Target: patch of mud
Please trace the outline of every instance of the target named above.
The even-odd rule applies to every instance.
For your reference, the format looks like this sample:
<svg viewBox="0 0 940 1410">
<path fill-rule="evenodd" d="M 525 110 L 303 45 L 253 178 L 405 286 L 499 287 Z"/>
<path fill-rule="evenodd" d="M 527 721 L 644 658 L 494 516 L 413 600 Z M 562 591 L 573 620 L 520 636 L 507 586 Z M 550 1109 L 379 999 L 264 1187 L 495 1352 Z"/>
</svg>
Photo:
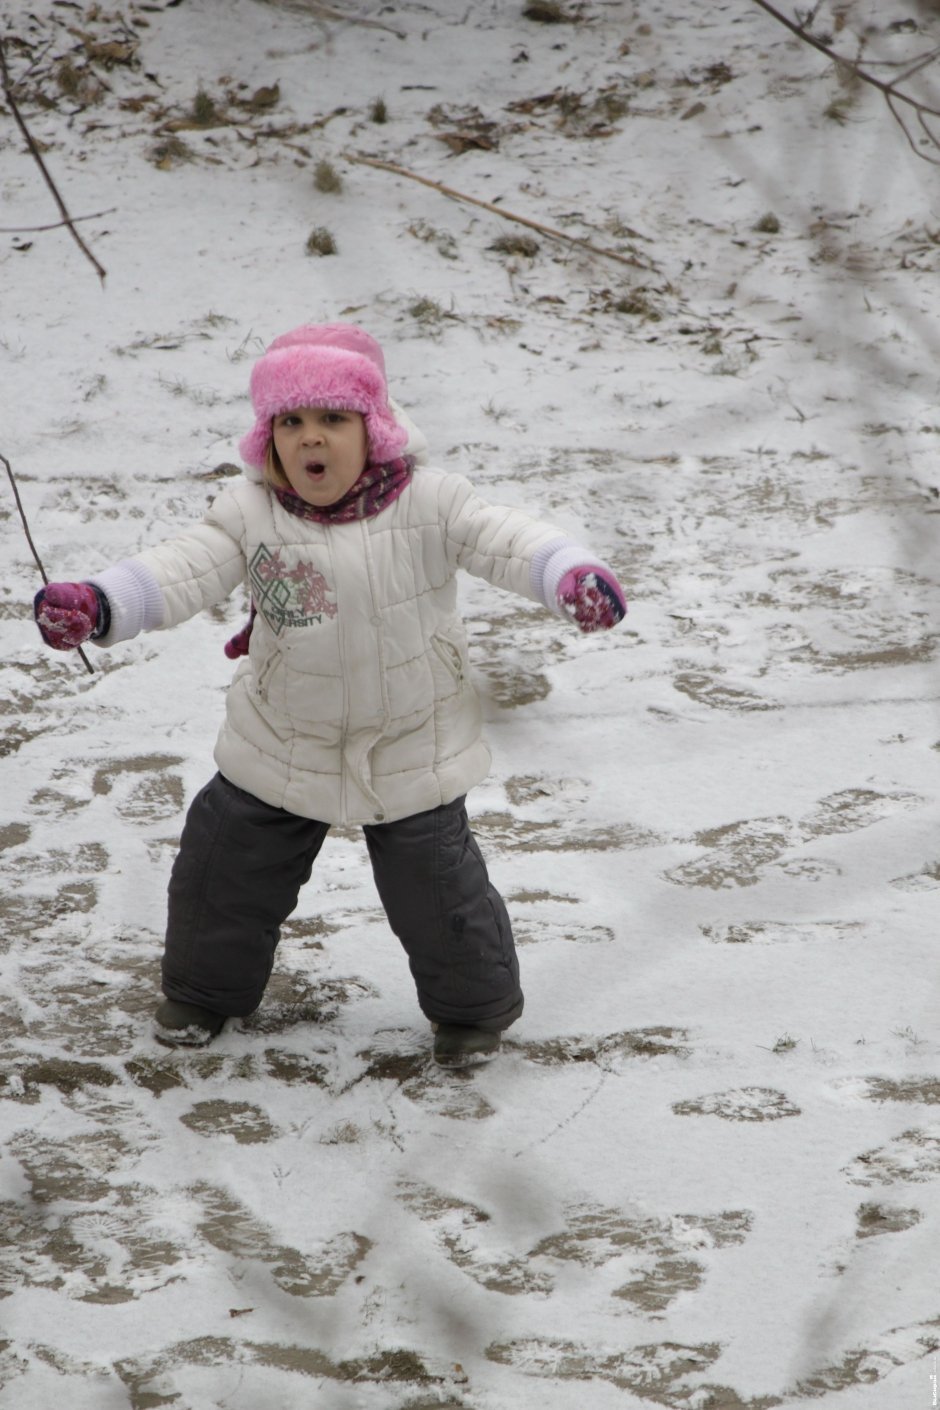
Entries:
<svg viewBox="0 0 940 1410">
<path fill-rule="evenodd" d="M 94 1062 L 79 1062 L 65 1058 L 49 1057 L 18 1065 L 13 1071 L 0 1075 L 0 1097 L 11 1097 L 16 1100 L 33 1102 L 39 1099 L 38 1087 L 51 1086 L 63 1093 L 73 1093 L 89 1086 L 111 1087 L 119 1080 L 116 1074 L 108 1068 Z"/>
<path fill-rule="evenodd" d="M 21 1013 L 19 1000 L 13 995 L 0 995 L 0 1031 L 3 1045 L 13 1047 L 14 1041 L 26 1036 L 28 1030 L 26 1022 Z M 0 943 L 0 953 L 4 952 L 3 947 Z"/>
<path fill-rule="evenodd" d="M 240 1260 L 259 1262 L 270 1266 L 272 1280 L 283 1290 L 293 1297 L 332 1297 L 372 1247 L 370 1240 L 354 1232 L 343 1232 L 322 1243 L 315 1253 L 305 1253 L 277 1242 L 271 1228 L 258 1220 L 230 1192 L 202 1182 L 192 1187 L 191 1192 L 205 1211 L 198 1225 L 198 1233 L 217 1250 Z"/>
<path fill-rule="evenodd" d="M 431 1062 L 430 1044 L 423 1034 L 419 1040 L 411 1029 L 393 1029 L 383 1034 L 376 1034 L 376 1044 L 356 1054 L 365 1064 L 365 1069 L 354 1081 L 395 1081 L 403 1097 L 439 1117 L 450 1117 L 458 1121 L 482 1121 L 495 1114 L 495 1110 L 475 1084 L 475 1072 L 449 1072 Z"/>
<path fill-rule="evenodd" d="M 328 1085 L 329 1073 L 326 1065 L 302 1054 L 270 1048 L 265 1050 L 264 1057 L 265 1069 L 268 1076 L 287 1085 L 313 1085 L 323 1087 Z"/>
<path fill-rule="evenodd" d="M 705 1270 L 701 1264 L 693 1259 L 681 1257 L 662 1257 L 651 1270 L 638 1274 L 616 1290 L 613 1295 L 631 1304 L 639 1312 L 655 1315 L 662 1314 L 680 1294 L 697 1291 L 704 1279 Z"/>
<path fill-rule="evenodd" d="M 428 1054 L 420 1052 L 392 1052 L 367 1049 L 357 1055 L 366 1062 L 366 1067 L 359 1080 L 390 1080 L 400 1084 L 405 1082 L 419 1079 L 427 1068 Z"/>
<path fill-rule="evenodd" d="M 94 1203 L 106 1199 L 111 1189 L 108 1177 L 124 1168 L 132 1153 L 128 1144 L 117 1131 L 107 1129 L 70 1137 L 67 1141 L 58 1141 L 31 1131 L 20 1131 L 9 1142 L 10 1153 L 19 1161 L 29 1187 L 31 1198 L 39 1204 L 50 1204 L 63 1200 L 73 1203 Z"/>
<path fill-rule="evenodd" d="M 30 1037 L 35 1044 L 51 1045 L 69 1052 L 91 1056 L 117 1055 L 127 1051 L 130 1029 L 136 1036 L 145 1012 L 152 1008 L 155 984 L 154 963 L 138 957 L 124 974 L 119 960 L 110 961 L 106 972 L 75 967 L 74 952 L 70 945 L 62 947 L 46 941 L 42 954 L 49 956 L 48 962 L 34 965 L 22 972 L 23 987 L 33 1006 L 29 1026 Z"/>
<path fill-rule="evenodd" d="M 799 1397 L 809 1399 L 847 1390 L 851 1387 L 876 1384 L 888 1376 L 897 1368 L 935 1355 L 940 1349 L 940 1318 L 930 1321 L 892 1329 L 873 1338 L 867 1348 L 849 1350 L 839 1362 L 821 1369 L 796 1384 L 791 1393 Z M 929 1385 L 926 1368 L 923 1381 Z M 893 1403 L 886 1398 L 885 1407 Z"/>
<path fill-rule="evenodd" d="M 35 874 L 44 876 L 66 872 L 100 872 L 108 867 L 109 855 L 105 847 L 97 842 L 77 844 L 70 852 L 59 848 L 51 848 L 43 852 L 20 852 L 15 859 L 15 870 L 18 877 Z"/>
<path fill-rule="evenodd" d="M 97 886 L 91 881 L 70 881 L 61 886 L 52 894 L 32 895 L 10 890 L 0 896 L 0 952 L 7 950 L 16 942 L 28 939 L 45 930 L 56 921 L 77 914 L 87 914 L 95 908 L 98 900 Z"/>
<path fill-rule="evenodd" d="M 548 1294 L 552 1289 L 552 1279 L 548 1274 L 534 1269 L 526 1255 L 507 1256 L 497 1249 L 490 1249 L 480 1246 L 494 1241 L 488 1229 L 484 1235 L 480 1230 L 490 1223 L 491 1216 L 477 1206 L 423 1184 L 403 1180 L 398 1187 L 398 1197 L 405 1207 L 416 1214 L 454 1265 L 487 1290 L 504 1294 Z"/>
<path fill-rule="evenodd" d="M 613 929 L 603 925 L 586 926 L 582 927 L 565 925 L 551 922 L 527 921 L 523 919 L 514 924 L 514 936 L 517 946 L 555 942 L 567 942 L 579 944 L 595 944 L 612 943 L 615 937 Z"/>
<path fill-rule="evenodd" d="M 226 1085 L 238 1081 L 255 1081 L 270 1077 L 290 1083 L 311 1082 L 319 1086 L 325 1078 L 325 1068 L 302 1055 L 267 1048 L 263 1054 L 252 1052 L 237 1055 L 215 1051 L 184 1049 L 174 1049 L 165 1056 L 145 1056 L 127 1060 L 122 1066 L 135 1085 L 159 1097 L 165 1091 L 182 1088 L 192 1089 L 221 1079 Z"/>
<path fill-rule="evenodd" d="M 436 1397 L 432 1399 L 420 1398 L 416 1400 L 412 1399 L 403 1404 L 400 1410 L 471 1410 L 470 1403 L 463 1399 L 442 1399 Z M 465 1375 L 458 1364 L 455 1368 L 457 1373 L 454 1379 L 459 1381 L 465 1379 Z"/>
<path fill-rule="evenodd" d="M 527 669 L 517 664 L 512 667 L 501 667 L 494 662 L 481 665 L 487 683 L 486 692 L 501 708 L 510 709 L 530 704 L 547 698 L 551 692 L 551 683 L 542 671 L 531 668 Z"/>
<path fill-rule="evenodd" d="M 31 813 L 41 817 L 45 816 L 60 817 L 84 807 L 89 803 L 90 797 L 43 785 L 33 793 L 29 801 L 29 809 Z M 63 776 L 61 769 L 51 776 L 55 779 Z"/>
<path fill-rule="evenodd" d="M 918 664 L 934 658 L 938 637 L 931 629 L 935 618 L 936 583 L 912 573 L 895 569 L 850 570 L 835 567 L 827 571 L 812 573 L 791 567 L 771 572 L 769 588 L 743 597 L 746 604 L 785 613 L 788 621 L 802 612 L 807 613 L 807 635 L 787 652 L 787 662 L 805 664 L 815 672 L 842 674 L 851 671 Z"/>
<path fill-rule="evenodd" d="M 664 1027 L 651 1027 L 601 1036 L 573 1036 L 541 1041 L 521 1042 L 504 1039 L 504 1046 L 518 1050 L 529 1061 L 542 1066 L 590 1062 L 606 1065 L 617 1059 L 652 1058 L 670 1055 L 680 1058 L 687 1058 L 692 1050 L 686 1045 L 689 1035 L 687 1030 Z"/>
<path fill-rule="evenodd" d="M 933 891 L 940 889 L 940 861 L 925 863 L 922 869 L 917 873 L 893 879 L 890 884 L 897 889 L 910 892 Z"/>
<path fill-rule="evenodd" d="M 30 729 L 18 722 L 3 725 L 0 731 L 0 758 L 7 758 L 14 754 L 25 745 L 42 736 L 46 729 Z"/>
<path fill-rule="evenodd" d="M 934 660 L 939 637 L 930 633 L 916 636 L 913 641 L 898 639 L 886 644 L 863 650 L 824 653 L 813 648 L 807 648 L 801 653 L 794 653 L 791 659 L 801 659 L 811 663 L 816 670 L 833 674 L 844 674 L 851 671 L 866 670 L 881 667 L 891 668 L 921 664 Z"/>
<path fill-rule="evenodd" d="M 87 914 L 97 906 L 98 894 L 96 885 L 90 881 L 71 881 L 62 886 L 51 900 L 46 903 L 46 923 L 75 913 Z"/>
<path fill-rule="evenodd" d="M 865 1096 L 870 1100 L 880 1102 L 888 1101 L 929 1105 L 940 1104 L 940 1078 L 926 1077 L 903 1079 L 892 1079 L 873 1077 L 865 1080 Z"/>
<path fill-rule="evenodd" d="M 796 922 L 763 921 L 749 921 L 725 926 L 702 924 L 698 928 L 711 943 L 726 944 L 773 944 L 804 943 L 816 941 L 828 942 L 855 938 L 864 928 L 861 922 L 818 921 Z"/>
<path fill-rule="evenodd" d="M 169 1058 L 164 1060 L 145 1058 L 128 1060 L 124 1065 L 125 1071 L 133 1083 L 158 1097 L 166 1091 L 187 1086 L 185 1077 L 175 1062 Z"/>
<path fill-rule="evenodd" d="M 720 672 L 705 672 L 683 671 L 674 677 L 672 683 L 675 690 L 697 702 L 713 708 L 740 713 L 778 710 L 782 707 L 776 702 L 765 698 L 746 688 L 734 687 L 719 679 Z"/>
<path fill-rule="evenodd" d="M 191 1109 L 180 1117 L 181 1123 L 201 1136 L 212 1137 L 223 1135 L 232 1136 L 238 1144 L 257 1144 L 274 1140 L 278 1134 L 277 1130 L 260 1107 L 247 1102 L 236 1102 L 217 1098 L 196 1103 Z"/>
<path fill-rule="evenodd" d="M 881 1147 L 861 1154 L 843 1170 L 850 1182 L 861 1186 L 890 1185 L 907 1182 L 922 1183 L 935 1179 L 940 1173 L 940 1132 L 912 1127 Z"/>
<path fill-rule="evenodd" d="M 552 687 L 545 668 L 553 660 L 565 660 L 571 641 L 565 642 L 564 625 L 528 604 L 517 603 L 512 612 L 495 612 L 474 626 L 473 645 L 474 667 L 482 678 L 482 693 L 499 708 L 509 710 L 545 699 L 550 695 Z"/>
<path fill-rule="evenodd" d="M 167 1239 L 143 1226 L 140 1203 L 135 1199 L 131 1208 L 108 1207 L 67 1213 L 52 1221 L 46 1212 L 25 1210 L 19 1202 L 0 1203 L 0 1297 L 8 1296 L 24 1285 L 62 1294 L 73 1300 L 110 1306 L 131 1301 L 177 1280 L 182 1253 Z"/>
<path fill-rule="evenodd" d="M 434 1115 L 459 1120 L 482 1120 L 495 1115 L 495 1109 L 478 1088 L 471 1071 L 450 1071 L 436 1067 L 428 1071 L 426 1066 L 424 1073 L 403 1082 L 400 1089 L 405 1097 Z"/>
<path fill-rule="evenodd" d="M 303 949 L 323 949 L 322 938 L 338 933 L 345 927 L 343 922 L 328 920 L 320 915 L 313 917 L 293 917 L 284 922 L 281 928 L 283 940 L 298 941 Z"/>
<path fill-rule="evenodd" d="M 431 1051 L 430 1030 L 395 1028 L 376 1031 L 371 1046 L 357 1053 L 357 1058 L 366 1065 L 363 1070 L 352 1085 L 364 1080 L 392 1081 L 401 1084 L 420 1081 L 427 1076 Z"/>
<path fill-rule="evenodd" d="M 842 868 L 833 861 L 809 856 L 799 856 L 772 864 L 773 868 L 792 878 L 816 883 L 821 880 L 842 875 Z"/>
<path fill-rule="evenodd" d="M 865 788 L 849 788 L 822 798 L 812 811 L 796 822 L 782 815 L 740 820 L 700 831 L 690 840 L 706 850 L 705 854 L 664 873 L 665 878 L 679 885 L 716 889 L 756 885 L 764 869 L 774 864 L 789 875 L 806 875 L 809 880 L 833 870 L 834 864 L 798 856 L 783 860 L 791 849 L 814 839 L 861 830 L 899 812 L 922 806 L 925 800 L 911 791 L 884 793 Z"/>
<path fill-rule="evenodd" d="M 699 832 L 692 839 L 696 845 L 708 849 L 705 855 L 665 872 L 665 878 L 679 885 L 716 889 L 751 886 L 758 882 L 762 868 L 781 857 L 793 843 L 793 824 L 782 815 L 735 822 Z"/>
<path fill-rule="evenodd" d="M 0 852 L 12 848 L 22 846 L 29 838 L 31 834 L 31 828 L 27 823 L 15 822 L 0 826 Z"/>
<path fill-rule="evenodd" d="M 812 812 L 801 819 L 799 825 L 802 836 L 807 839 L 856 831 L 872 825 L 895 814 L 922 806 L 925 800 L 918 794 L 907 791 L 884 793 L 865 788 L 851 788 L 823 797 Z"/>
<path fill-rule="evenodd" d="M 598 1267 L 629 1254 L 641 1264 L 626 1283 L 614 1290 L 613 1296 L 629 1303 L 641 1314 L 661 1315 L 681 1293 L 696 1290 L 704 1280 L 707 1269 L 692 1255 L 698 1250 L 719 1248 L 744 1242 L 752 1228 L 752 1215 L 747 1211 L 728 1211 L 712 1216 L 678 1215 L 670 1219 L 630 1217 L 620 1210 L 589 1206 L 569 1210 L 563 1232 L 545 1238 L 531 1250 L 530 1257 L 544 1257 L 573 1261 L 589 1267 Z"/>
<path fill-rule="evenodd" d="M 581 898 L 576 896 L 557 894 L 549 891 L 522 889 L 507 894 L 507 900 L 515 904 L 536 904 L 549 902 L 576 905 L 581 904 Z"/>
<path fill-rule="evenodd" d="M 374 987 L 359 977 L 352 977 L 311 980 L 306 974 L 279 970 L 273 974 L 261 1006 L 250 1016 L 240 1021 L 245 1032 L 272 1035 L 284 1034 L 299 1026 L 313 1026 L 329 1024 L 336 1019 L 344 1005 L 375 994 Z"/>
<path fill-rule="evenodd" d="M 124 775 L 161 774 L 170 769 L 178 767 L 184 763 L 182 756 L 154 754 L 153 755 L 135 756 L 114 760 L 95 769 L 92 782 L 92 792 L 97 795 L 106 795 L 110 793 L 117 779 Z"/>
<path fill-rule="evenodd" d="M 633 1216 L 622 1210 L 591 1205 L 570 1207 L 566 1212 L 564 1227 L 521 1254 L 508 1256 L 486 1210 L 422 1183 L 401 1182 L 398 1196 L 433 1232 L 436 1241 L 449 1260 L 488 1290 L 506 1294 L 535 1293 L 546 1295 L 553 1291 L 558 1263 L 572 1263 L 591 1270 L 624 1259 L 632 1263 L 630 1279 L 612 1293 L 642 1315 L 661 1315 L 682 1292 L 697 1290 L 707 1274 L 696 1254 L 744 1243 L 753 1223 L 749 1211 L 733 1210 L 711 1215 L 684 1214 L 665 1219 Z"/>
<path fill-rule="evenodd" d="M 571 776 L 559 777 L 550 775 L 533 774 L 529 775 L 513 775 L 507 778 L 504 786 L 508 800 L 514 807 L 521 808 L 531 806 L 544 811 L 548 802 L 563 799 L 567 805 L 587 803 L 591 796 L 591 787 L 585 779 Z"/>
<path fill-rule="evenodd" d="M 11 893 L 0 895 L 0 954 L 8 951 L 15 943 L 29 940 L 46 927 L 49 921 L 48 904 L 47 898 Z"/>
<path fill-rule="evenodd" d="M 675 1114 L 689 1116 L 707 1115 L 716 1116 L 724 1120 L 740 1122 L 758 1122 L 773 1121 L 801 1115 L 801 1111 L 784 1093 L 765 1087 L 742 1087 L 676 1103 L 671 1108 Z"/>
<path fill-rule="evenodd" d="M 889 1233 L 902 1232 L 917 1225 L 924 1218 L 920 1211 L 915 1208 L 907 1208 L 875 1202 L 867 1202 L 860 1205 L 857 1211 L 856 1238 L 860 1240 Z"/>
<path fill-rule="evenodd" d="M 175 1343 L 150 1356 L 124 1359 L 115 1363 L 115 1370 L 127 1390 L 131 1410 L 153 1410 L 181 1402 L 181 1395 L 174 1387 L 178 1373 L 189 1367 L 258 1367 L 274 1369 L 312 1379 L 357 1384 L 393 1384 L 424 1386 L 440 1384 L 442 1378 L 430 1370 L 425 1361 L 415 1352 L 402 1348 L 381 1349 L 367 1356 L 339 1361 L 314 1347 L 288 1343 L 240 1341 L 227 1337 L 202 1337 Z"/>
<path fill-rule="evenodd" d="M 660 845 L 662 839 L 646 829 L 627 823 L 621 825 L 596 828 L 555 821 L 536 821 L 521 819 L 508 812 L 490 812 L 474 815 L 473 830 L 487 849 L 514 852 L 582 852 L 620 850 L 634 850 Z"/>
<path fill-rule="evenodd" d="M 185 802 L 183 779 L 175 771 L 184 761 L 180 756 L 155 754 L 115 760 L 96 768 L 93 774 L 91 787 L 94 796 L 116 794 L 115 810 L 119 816 L 132 823 L 148 823 L 179 818 Z"/>
<path fill-rule="evenodd" d="M 704 1371 L 719 1358 L 722 1349 L 718 1342 L 687 1346 L 671 1342 L 636 1346 L 627 1350 L 612 1351 L 560 1339 L 530 1337 L 489 1344 L 485 1351 L 486 1358 L 495 1363 L 512 1367 L 526 1375 L 568 1381 L 604 1380 L 619 1388 L 660 1404 L 690 1403 L 691 1386 L 681 1384 L 690 1376 Z"/>
</svg>

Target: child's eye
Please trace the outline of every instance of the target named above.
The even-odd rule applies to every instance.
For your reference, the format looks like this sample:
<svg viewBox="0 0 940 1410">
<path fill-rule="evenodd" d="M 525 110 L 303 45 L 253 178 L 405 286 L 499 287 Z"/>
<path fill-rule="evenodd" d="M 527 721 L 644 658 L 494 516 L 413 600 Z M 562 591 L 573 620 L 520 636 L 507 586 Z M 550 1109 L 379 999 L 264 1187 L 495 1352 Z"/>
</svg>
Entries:
<svg viewBox="0 0 940 1410">
<path fill-rule="evenodd" d="M 340 411 L 330 411 L 325 413 L 324 420 L 331 424 L 336 424 L 344 422 L 346 418 L 345 414 Z"/>
<path fill-rule="evenodd" d="M 300 424 L 300 417 L 294 414 L 283 414 L 278 420 L 278 424 L 283 427 L 291 427 Z"/>
</svg>

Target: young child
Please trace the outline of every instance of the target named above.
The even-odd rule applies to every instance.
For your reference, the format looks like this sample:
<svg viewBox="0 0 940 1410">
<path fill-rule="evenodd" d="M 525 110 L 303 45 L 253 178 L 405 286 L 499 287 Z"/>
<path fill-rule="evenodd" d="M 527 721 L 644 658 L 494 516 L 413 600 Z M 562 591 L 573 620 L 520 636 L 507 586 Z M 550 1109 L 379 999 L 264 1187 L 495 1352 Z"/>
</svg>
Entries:
<svg viewBox="0 0 940 1410">
<path fill-rule="evenodd" d="M 272 968 L 281 925 L 292 911 L 331 824 L 361 824 L 387 921 L 407 953 L 421 1009 L 435 1028 L 434 1057 L 441 1065 L 460 1066 L 489 1059 L 524 1005 L 509 918 L 468 824 L 464 795 L 489 769 L 456 594 L 458 567 L 570 617 L 584 633 L 610 628 L 625 616 L 624 595 L 611 569 L 550 526 L 481 499 L 464 477 L 427 467 L 421 434 L 388 398 L 383 354 L 375 339 L 351 324 L 302 326 L 276 339 L 253 367 L 250 386 L 256 424 L 240 443 L 246 478 L 219 493 L 201 525 L 80 583 L 51 583 L 35 597 L 36 621 L 47 645 L 68 650 L 90 639 L 106 647 L 144 631 L 171 627 L 226 599 L 243 582 L 251 589 L 251 619 L 224 649 L 238 660 L 215 753 L 218 771 L 189 808 L 171 880 L 157 1037 L 169 1044 L 202 1045 L 220 1032 L 226 1017 L 248 1015 L 259 1005 Z"/>
</svg>

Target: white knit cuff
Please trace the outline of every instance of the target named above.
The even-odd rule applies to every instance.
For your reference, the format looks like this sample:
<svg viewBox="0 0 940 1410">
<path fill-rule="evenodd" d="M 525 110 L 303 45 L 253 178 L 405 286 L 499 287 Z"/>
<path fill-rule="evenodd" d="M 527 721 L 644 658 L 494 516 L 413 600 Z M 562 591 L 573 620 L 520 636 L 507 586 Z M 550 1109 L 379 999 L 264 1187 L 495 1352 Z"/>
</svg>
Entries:
<svg viewBox="0 0 940 1410">
<path fill-rule="evenodd" d="M 568 538 L 561 538 L 553 541 L 539 549 L 533 560 L 531 572 L 533 589 L 548 609 L 561 617 L 565 614 L 558 601 L 557 595 L 559 586 L 566 573 L 577 567 L 595 567 L 606 570 L 609 566 L 575 541 Z"/>
<path fill-rule="evenodd" d="M 97 644 L 109 646 L 119 641 L 130 639 L 143 631 L 158 629 L 164 623 L 164 603 L 162 589 L 153 574 L 139 560 L 127 559 L 86 580 L 105 594 L 110 608 L 111 618 L 108 634 L 96 639 Z"/>
</svg>

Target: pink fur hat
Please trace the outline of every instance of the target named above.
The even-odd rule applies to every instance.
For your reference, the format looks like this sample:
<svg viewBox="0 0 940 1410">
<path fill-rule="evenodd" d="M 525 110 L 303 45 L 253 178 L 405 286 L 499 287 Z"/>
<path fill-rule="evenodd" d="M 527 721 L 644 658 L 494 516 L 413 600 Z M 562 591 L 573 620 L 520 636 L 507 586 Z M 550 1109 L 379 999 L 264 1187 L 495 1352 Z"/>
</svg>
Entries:
<svg viewBox="0 0 940 1410">
<path fill-rule="evenodd" d="M 395 419 L 389 406 L 383 353 L 378 343 L 368 333 L 352 324 L 304 325 L 276 338 L 251 370 L 250 391 L 256 419 L 253 429 L 240 440 L 239 449 L 245 464 L 262 470 L 271 438 L 273 417 L 303 405 L 361 412 L 365 421 L 371 463 L 385 463 L 401 454 L 409 434 Z"/>
</svg>

